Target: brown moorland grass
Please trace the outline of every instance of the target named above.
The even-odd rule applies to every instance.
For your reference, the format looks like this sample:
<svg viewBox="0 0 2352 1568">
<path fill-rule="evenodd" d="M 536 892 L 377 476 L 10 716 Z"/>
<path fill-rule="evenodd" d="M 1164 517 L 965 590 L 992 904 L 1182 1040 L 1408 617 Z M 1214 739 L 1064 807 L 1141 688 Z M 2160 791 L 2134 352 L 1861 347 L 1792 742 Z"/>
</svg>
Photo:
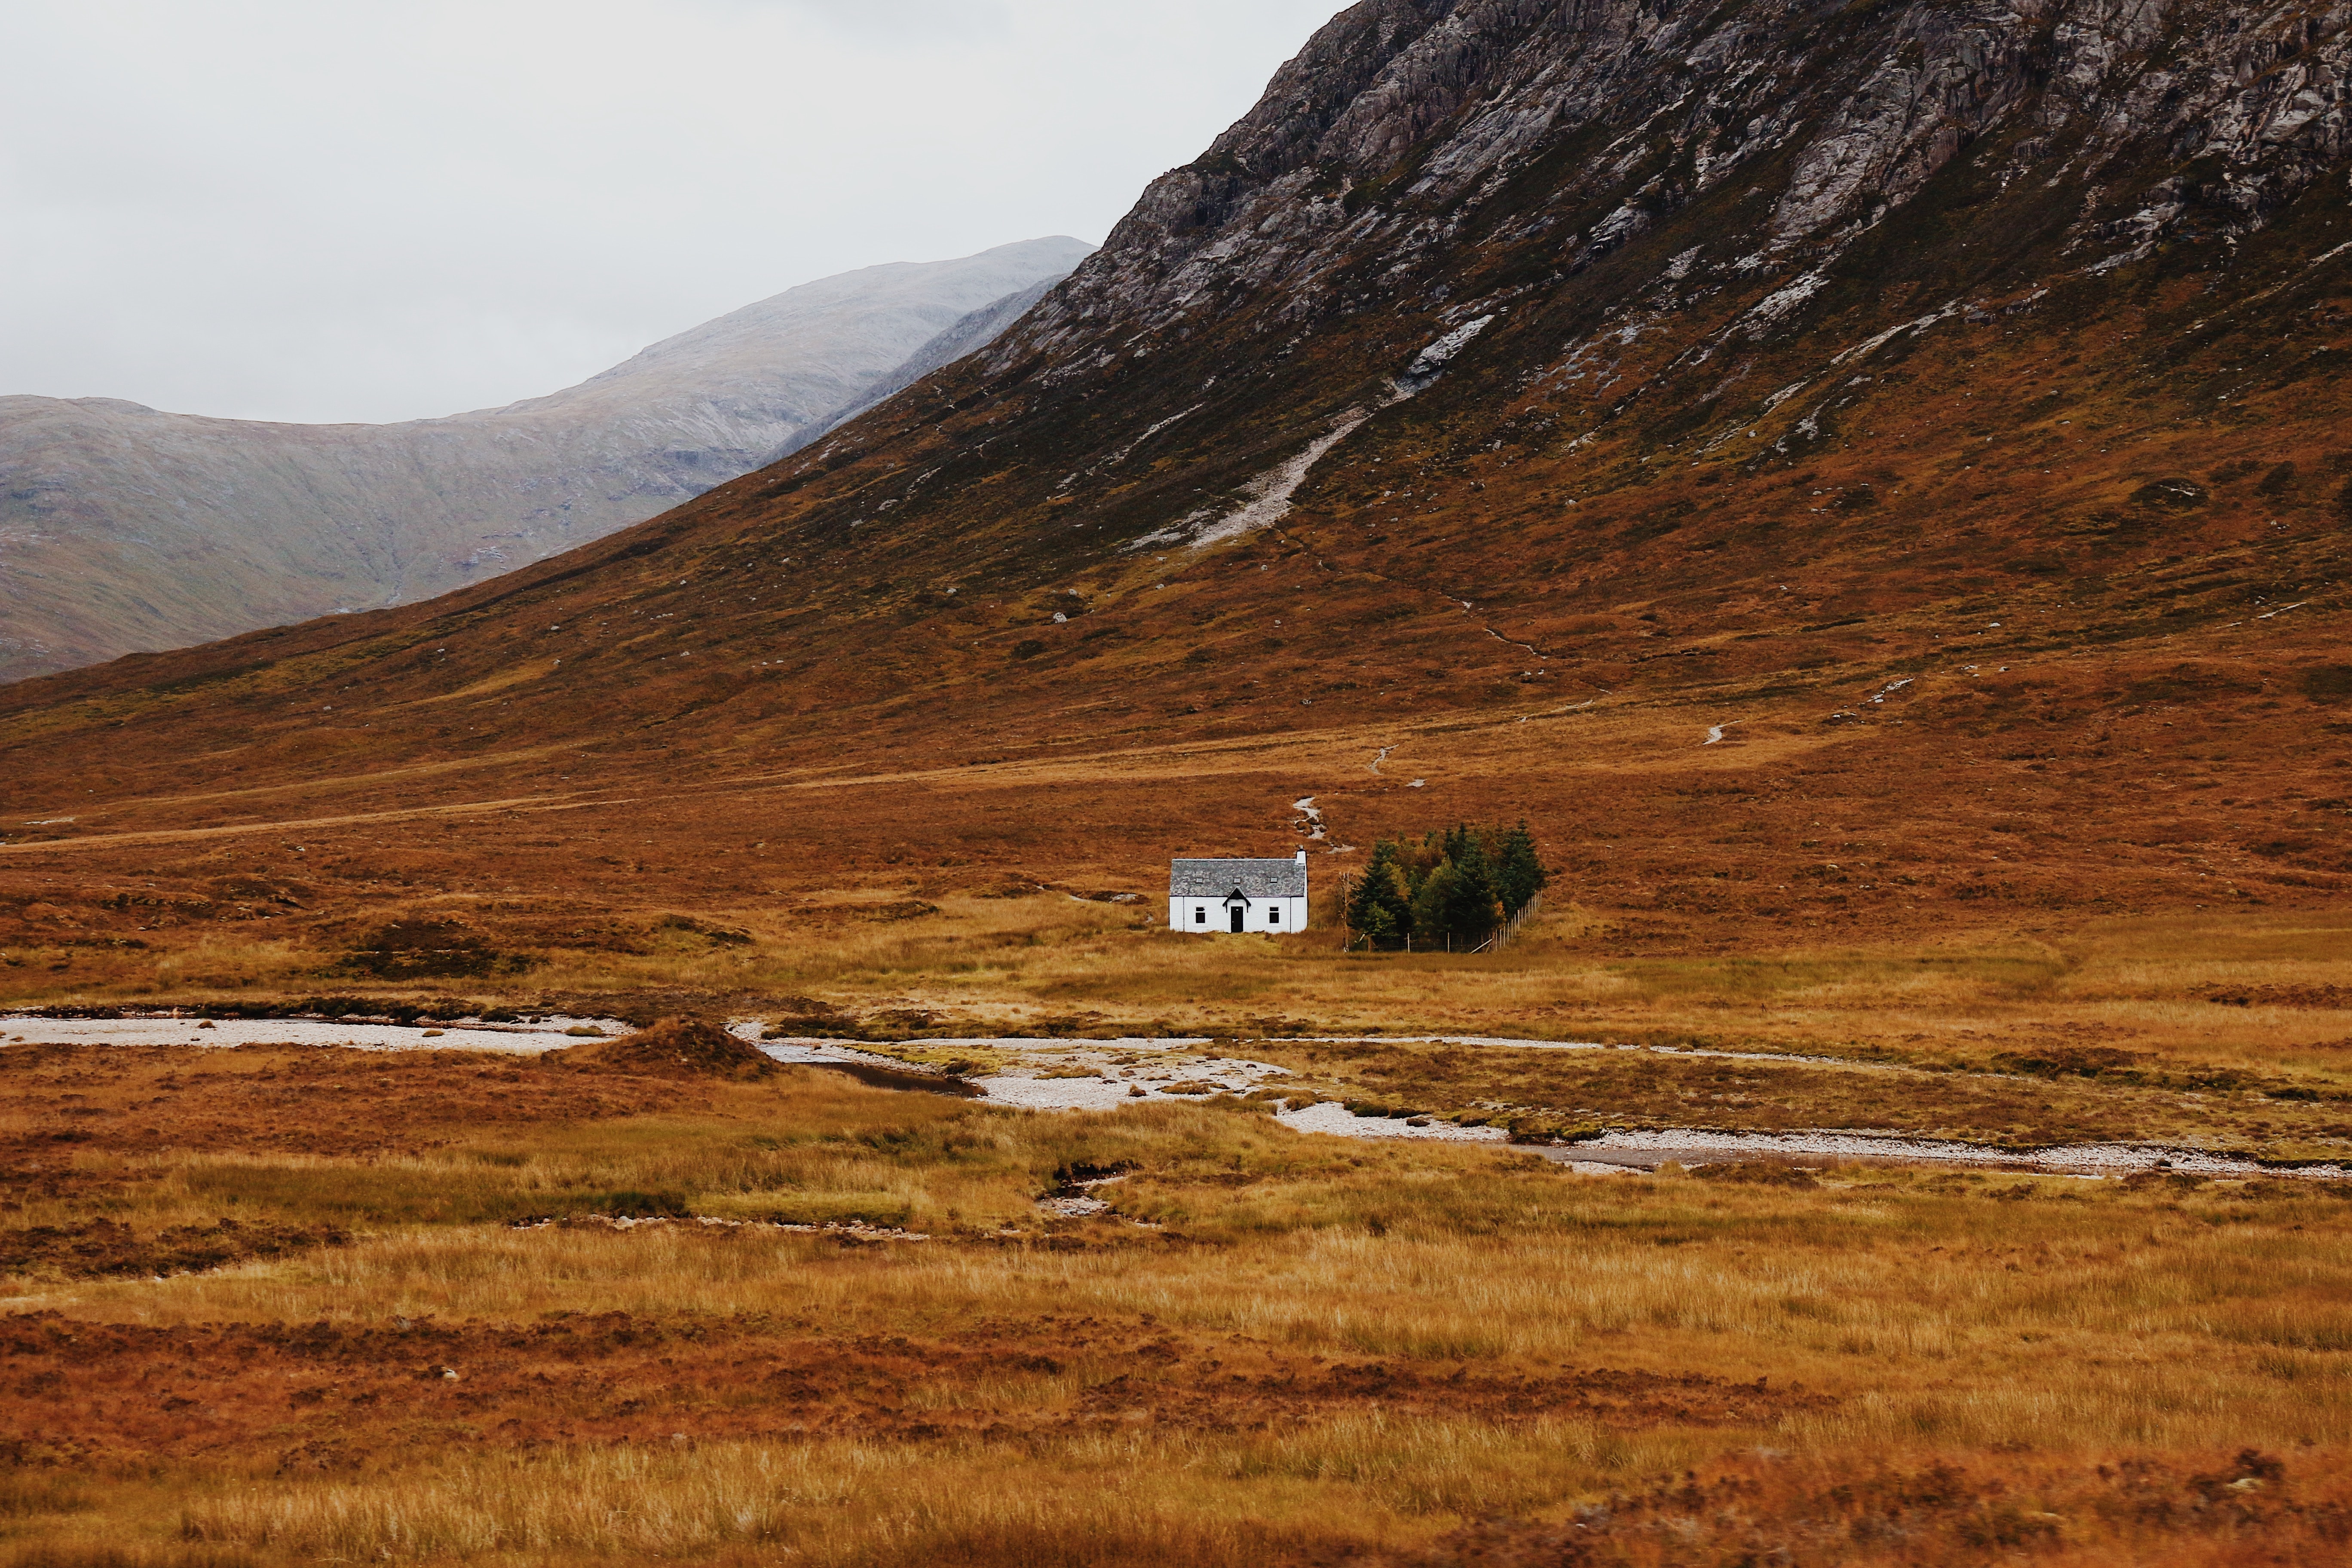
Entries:
<svg viewBox="0 0 2352 1568">
<path fill-rule="evenodd" d="M 17 1232 L 105 1220 L 145 1239 L 195 1223 L 337 1230 L 310 1247 L 161 1279 L 89 1279 L 36 1261 L 7 1280 L 0 1563 L 279 1563 L 345 1558 L 538 1564 L 602 1560 L 1054 1563 L 1715 1563 L 1746 1552 L 1819 1563 L 1977 1562 L 2001 1552 L 2057 1563 L 2322 1561 L 2346 1539 L 2339 1458 L 2352 1447 L 2352 1202 L 2301 1181 L 2106 1183 L 1831 1168 L 1805 1185 L 1571 1174 L 1506 1149 L 1368 1144 L 1293 1135 L 1241 1102 L 1159 1103 L 1097 1116 L 1015 1112 L 790 1068 L 763 1082 L 607 1079 L 620 1103 L 501 1119 L 492 1100 L 380 1095 L 348 1110 L 381 1135 L 350 1155 L 285 1146 L 271 1129 L 321 1108 L 284 1095 L 298 1063 L 359 1083 L 365 1052 L 0 1050 L 13 1164 L 65 1175 L 4 1218 Z M 102 1114 L 71 1144 L 34 1142 L 59 1097 L 142 1101 L 202 1070 L 212 1112 L 194 1146 L 161 1146 Z M 1125 1169 L 1107 1215 L 1055 1219 L 1034 1202 L 1075 1171 Z M 930 1240 L 772 1227 L 766 1218 L 903 1222 Z M 616 1194 L 658 1194 L 694 1219 L 594 1220 Z M 457 1055 L 391 1068 L 509 1087 Z"/>
<path fill-rule="evenodd" d="M 2063 689 L 2063 722 L 1957 669 L 1921 671 L 1915 710 L 1825 729 L 1822 697 L 1748 697 L 1738 686 L 1611 698 L 1570 712 L 1522 694 L 1472 714 L 1409 715 L 1195 742 L 1037 720 L 1045 739 L 980 760 L 945 733 L 727 748 L 685 771 L 633 754 L 539 780 L 541 758 L 499 752 L 422 781 L 387 761 L 247 791 L 224 820 L 212 795 L 158 785 L 0 844 L 0 995 L 15 1003 L 203 1000 L 455 988 L 488 999 L 612 998 L 680 990 L 751 1012 L 814 998 L 882 1033 L 986 1032 L 1074 1016 L 1230 1032 L 1269 1016 L 1340 1026 L 1548 1032 L 1645 1027 L 1828 1044 L 2017 1028 L 2059 1016 L 2167 1042 L 2313 1051 L 2352 1037 L 2334 843 L 2344 820 L 2344 759 L 2326 706 L 2241 692 L 2156 710 L 2121 699 L 2155 668 L 2105 647 L 2042 650 L 2014 676 Z M 1338 963 L 1331 894 L 1379 835 L 1525 816 L 1558 872 L 1550 916 L 1525 951 L 1475 963 Z M 1320 928 L 1258 955 L 1181 953 L 1150 929 L 1171 854 L 1285 852 L 1311 847 Z M 1929 710 L 1947 700 L 2021 713 L 2015 731 L 1957 733 Z M 1699 743 L 1726 704 L 1749 710 L 1734 746 Z M 2275 686 L 2281 656 L 2239 651 L 2221 662 Z M 1315 798 L 1328 837 L 1306 841 L 1293 800 Z M 1116 892 L 1140 904 L 1072 903 Z"/>
<path fill-rule="evenodd" d="M 2344 1160 L 2352 1149 L 2352 931 L 2326 916 L 2239 910 L 2226 916 L 2088 921 L 2068 930 L 1730 954 L 1613 954 L 1587 946 L 1591 916 L 1565 900 L 1505 952 L 1475 955 L 1342 953 L 1331 934 L 1194 939 L 1151 928 L 1131 909 L 1046 893 L 1002 898 L 937 892 L 918 914 L 877 918 L 886 889 L 833 889 L 822 907 L 868 913 L 812 922 L 730 910 L 724 941 L 673 924 L 663 941 L 685 943 L 599 973 L 597 954 L 561 955 L 522 977 L 367 984 L 290 965 L 271 984 L 175 994 L 175 1004 L 268 1009 L 331 990 L 359 1009 L 419 1005 L 627 1013 L 646 1024 L 669 1012 L 760 1018 L 782 1032 L 863 1038 L 930 1065 L 994 1066 L 1001 1058 L 973 1047 L 927 1047 L 925 1037 L 1198 1033 L 1242 1041 L 1335 1098 L 1559 1126 L 1858 1127 L 2019 1144 L 2153 1140 L 2284 1162 Z M 1411 1036 L 1452 1032 L 1830 1058 L 1827 1064 L 1587 1052 L 1529 1053 L 1412 1045 Z M 89 1006 L 148 1005 L 162 998 L 125 984 L 27 998 Z M 1281 1038 L 1367 1031 L 1398 1037 L 1380 1046 L 1318 1047 Z M 125 974 L 177 962 L 125 953 Z M 310 1137 L 298 1120 L 281 1136 Z"/>
<path fill-rule="evenodd" d="M 2328 1070 L 2352 1059 L 2352 929 L 2339 914 L 2251 911 L 1890 932 L 1875 941 L 1759 942 L 1734 952 L 1621 950 L 1592 934 L 1609 921 L 1563 889 L 1517 945 L 1495 955 L 1341 953 L 1318 883 L 1318 929 L 1285 937 L 1174 937 L 1134 909 L 1031 891 L 1006 898 L 952 892 L 916 881 L 931 901 L 920 914 L 881 914 L 909 884 L 829 889 L 801 903 L 717 907 L 749 940 L 722 942 L 672 927 L 643 955 L 551 950 L 522 973 L 388 983 L 335 973 L 317 949 L 215 933 L 164 932 L 156 949 L 97 948 L 58 974 L 26 962 L 0 971 L 6 1005 L 248 1006 L 327 994 L 525 1006 L 634 1009 L 648 1024 L 665 1004 L 798 1020 L 823 1031 L 885 1037 L 967 1033 L 1242 1032 L 1466 1032 L 1547 1038 L 1622 1038 L 1979 1064 L 2052 1047 L 2081 1047 L 2245 1071 Z"/>
</svg>

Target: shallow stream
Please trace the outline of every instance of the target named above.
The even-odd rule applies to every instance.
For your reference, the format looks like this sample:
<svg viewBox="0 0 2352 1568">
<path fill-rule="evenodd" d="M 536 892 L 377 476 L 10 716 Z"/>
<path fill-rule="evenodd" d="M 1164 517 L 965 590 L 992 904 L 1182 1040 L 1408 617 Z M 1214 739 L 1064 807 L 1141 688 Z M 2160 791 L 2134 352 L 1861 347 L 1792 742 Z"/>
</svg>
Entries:
<svg viewBox="0 0 2352 1568">
<path fill-rule="evenodd" d="M 730 1030 L 779 1061 L 844 1069 L 872 1084 L 955 1094 L 987 1103 L 1035 1110 L 1105 1110 L 1133 1103 L 1278 1089 L 1288 1069 L 1251 1059 L 1201 1054 L 1213 1041 L 1199 1037 L 1087 1039 L 985 1038 L 924 1040 L 926 1049 L 971 1048 L 1017 1059 L 1015 1070 L 965 1079 L 834 1040 L 808 1038 L 762 1042 L 758 1023 L 731 1026 Z M 2161 1170 L 2210 1176 L 2299 1175 L 2344 1179 L 2352 1172 L 2343 1164 L 2284 1170 L 2190 1149 L 2143 1145 L 2092 1144 L 2022 1151 L 1846 1129 L 1766 1132 L 1669 1129 L 1612 1131 L 1570 1146 L 1526 1147 L 1526 1152 L 1592 1173 L 1646 1172 L 1673 1162 L 1685 1166 L 1736 1160 L 1817 1164 L 1845 1162 L 1925 1164 L 2111 1176 Z M 0 1016 L 0 1048 L 16 1044 L 229 1047 L 281 1043 L 386 1050 L 457 1049 L 534 1055 L 580 1043 L 570 1028 L 625 1034 L 629 1026 L 616 1020 L 547 1016 L 524 1025 L 459 1019 L 431 1026 L 322 1019 L 212 1019 L 187 1015 L 100 1020 Z M 1360 1117 L 1328 1100 L 1279 1110 L 1275 1120 L 1296 1131 L 1340 1136 L 1499 1144 L 1508 1142 L 1503 1128 L 1459 1125 L 1440 1118 Z M 1637 1049 L 1674 1055 L 1746 1056 L 1733 1053 L 1471 1037 L 1441 1037 L 1447 1043 L 1492 1048 L 1569 1050 Z M 1871 1064 L 1834 1063 L 1859 1070 L 1888 1070 Z"/>
<path fill-rule="evenodd" d="M 238 1046 L 281 1044 L 384 1050 L 459 1049 L 534 1055 L 581 1042 L 566 1029 L 594 1027 L 608 1035 L 629 1033 L 629 1026 L 617 1020 L 546 1016 L 532 1024 L 494 1024 L 467 1019 L 412 1026 L 335 1021 L 322 1018 L 251 1019 L 208 1018 L 191 1010 L 184 1016 L 104 1019 L 67 1019 L 0 1015 L 0 1043 L 234 1047 Z"/>
</svg>

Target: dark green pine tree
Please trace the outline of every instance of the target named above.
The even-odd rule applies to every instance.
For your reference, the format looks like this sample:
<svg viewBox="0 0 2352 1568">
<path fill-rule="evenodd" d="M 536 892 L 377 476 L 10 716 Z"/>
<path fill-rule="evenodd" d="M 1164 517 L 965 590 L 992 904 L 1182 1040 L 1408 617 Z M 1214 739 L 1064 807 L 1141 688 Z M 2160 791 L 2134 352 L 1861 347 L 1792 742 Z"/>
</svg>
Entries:
<svg viewBox="0 0 2352 1568">
<path fill-rule="evenodd" d="M 1398 846 L 1391 839 L 1377 842 L 1370 862 L 1349 897 L 1347 921 L 1351 931 L 1377 949 L 1402 945 L 1412 928 L 1412 916 L 1405 878 L 1398 861 Z"/>
<path fill-rule="evenodd" d="M 1507 918 L 1515 918 L 1549 882 L 1549 871 L 1540 860 L 1524 818 L 1503 837 L 1495 869 L 1495 883 Z"/>
<path fill-rule="evenodd" d="M 1442 903 L 1444 923 L 1456 948 L 1475 947 L 1488 937 L 1502 920 L 1494 871 L 1478 835 L 1464 824 L 1449 834 L 1447 848 L 1453 874 Z"/>
<path fill-rule="evenodd" d="M 1412 931 L 1417 950 L 1433 951 L 1445 945 L 1454 934 L 1449 922 L 1454 900 L 1457 875 L 1451 860 L 1442 860 L 1421 879 L 1411 904 Z"/>
</svg>

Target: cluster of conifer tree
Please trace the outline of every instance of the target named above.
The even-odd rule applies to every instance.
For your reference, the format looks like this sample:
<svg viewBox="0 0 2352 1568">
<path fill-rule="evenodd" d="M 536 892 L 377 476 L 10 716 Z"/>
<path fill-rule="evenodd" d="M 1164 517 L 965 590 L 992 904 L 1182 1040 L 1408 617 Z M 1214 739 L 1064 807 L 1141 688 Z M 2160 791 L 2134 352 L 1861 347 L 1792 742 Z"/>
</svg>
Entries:
<svg viewBox="0 0 2352 1568">
<path fill-rule="evenodd" d="M 1349 891 L 1346 918 L 1353 938 L 1376 948 L 1475 948 L 1528 904 L 1548 882 L 1549 875 L 1523 819 L 1515 828 L 1475 828 L 1465 824 L 1425 835 L 1418 845 L 1394 838 L 1380 840 L 1364 872 Z"/>
</svg>

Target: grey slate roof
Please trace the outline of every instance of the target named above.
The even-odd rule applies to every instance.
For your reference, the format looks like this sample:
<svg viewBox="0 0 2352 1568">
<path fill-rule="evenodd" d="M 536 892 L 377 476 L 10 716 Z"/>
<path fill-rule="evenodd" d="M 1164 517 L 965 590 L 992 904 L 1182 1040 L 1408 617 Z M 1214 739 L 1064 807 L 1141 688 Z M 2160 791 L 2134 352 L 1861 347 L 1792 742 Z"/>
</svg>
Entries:
<svg viewBox="0 0 2352 1568">
<path fill-rule="evenodd" d="M 1252 899 L 1307 897 L 1307 866 L 1292 858 L 1241 858 L 1179 859 L 1171 861 L 1171 898 L 1223 899 L 1237 889 Z"/>
</svg>

